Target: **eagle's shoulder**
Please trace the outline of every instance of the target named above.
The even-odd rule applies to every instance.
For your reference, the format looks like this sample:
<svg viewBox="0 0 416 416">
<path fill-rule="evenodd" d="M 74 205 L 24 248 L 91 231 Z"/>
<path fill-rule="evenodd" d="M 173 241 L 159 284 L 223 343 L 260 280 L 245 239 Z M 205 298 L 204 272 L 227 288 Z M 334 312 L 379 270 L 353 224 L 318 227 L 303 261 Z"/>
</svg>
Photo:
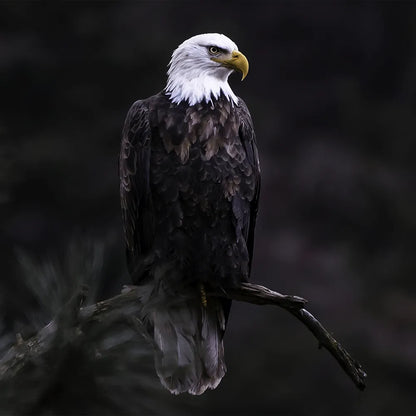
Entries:
<svg viewBox="0 0 416 416">
<path fill-rule="evenodd" d="M 248 129 L 252 131 L 252 132 L 254 136 L 254 128 L 252 119 L 251 114 L 244 100 L 240 97 L 238 97 L 238 103 L 236 106 L 236 111 L 238 115 L 241 124 L 242 124 Z"/>
</svg>

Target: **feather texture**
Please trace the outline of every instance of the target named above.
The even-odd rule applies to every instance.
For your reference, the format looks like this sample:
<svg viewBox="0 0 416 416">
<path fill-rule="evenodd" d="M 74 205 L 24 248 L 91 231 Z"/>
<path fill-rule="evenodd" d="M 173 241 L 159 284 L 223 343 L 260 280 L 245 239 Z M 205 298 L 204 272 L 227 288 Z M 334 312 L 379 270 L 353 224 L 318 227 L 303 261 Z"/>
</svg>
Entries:
<svg viewBox="0 0 416 416">
<path fill-rule="evenodd" d="M 174 306 L 163 309 L 155 309 L 152 315 L 154 327 L 154 338 L 157 349 L 155 360 L 156 371 L 163 385 L 175 394 L 186 392 L 197 395 L 202 394 L 207 388 L 214 389 L 219 383 L 226 372 L 222 334 L 214 304 L 219 301 L 216 300 L 205 309 L 197 298 L 184 304 Z"/>
<path fill-rule="evenodd" d="M 162 384 L 174 394 L 186 392 L 196 395 L 202 394 L 206 389 L 213 389 L 219 384 L 226 371 L 223 343 L 223 336 L 225 328 L 225 319 L 223 306 L 220 299 L 210 298 L 205 308 L 202 304 L 195 288 L 171 287 L 162 280 L 156 283 L 141 285 L 140 296 L 140 301 L 144 306 L 141 318 L 148 330 L 150 337 L 155 349 L 155 368 Z M 176 271 L 166 269 L 167 274 L 163 279 L 175 278 Z"/>
<path fill-rule="evenodd" d="M 145 306 L 142 318 L 155 347 L 155 367 L 162 384 L 175 394 L 186 392 L 197 394 L 216 387 L 226 372 L 223 342 L 231 301 L 210 296 L 205 303 L 199 288 L 229 288 L 248 280 L 252 258 L 254 233 L 260 183 L 260 171 L 254 132 L 250 115 L 243 100 L 229 94 L 227 79 L 230 72 L 229 68 L 220 68 L 209 59 L 209 76 L 198 67 L 206 57 L 208 44 L 192 44 L 186 43 L 186 51 L 180 47 L 175 53 L 169 72 L 170 81 L 178 81 L 174 91 L 171 82 L 166 90 L 148 99 L 135 102 L 128 113 L 123 131 L 120 156 L 120 188 L 122 215 L 129 271 L 134 282 L 141 286 L 141 301 Z M 179 83 L 199 72 L 202 79 L 209 78 L 203 90 L 196 90 L 190 99 L 185 99 L 181 91 L 186 95 Z M 235 49 L 235 44 L 219 34 L 208 39 L 223 42 L 222 48 Z M 178 79 L 178 71 L 196 63 L 193 71 Z M 194 47 L 204 51 L 193 60 L 185 53 L 192 53 Z M 181 64 L 174 60 L 185 52 Z M 213 81 L 217 89 L 209 89 Z"/>
</svg>

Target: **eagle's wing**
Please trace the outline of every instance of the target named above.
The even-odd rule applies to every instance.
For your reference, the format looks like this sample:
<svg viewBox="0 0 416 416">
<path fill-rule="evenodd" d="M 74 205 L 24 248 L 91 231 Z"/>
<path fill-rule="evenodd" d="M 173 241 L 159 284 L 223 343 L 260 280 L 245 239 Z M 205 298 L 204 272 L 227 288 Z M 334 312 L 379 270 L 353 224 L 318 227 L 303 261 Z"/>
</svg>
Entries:
<svg viewBox="0 0 416 416">
<path fill-rule="evenodd" d="M 243 222 L 247 224 L 245 231 L 243 230 L 246 240 L 247 247 L 249 254 L 249 267 L 251 270 L 251 266 L 254 246 L 254 233 L 258 208 L 258 203 L 261 183 L 260 166 L 255 134 L 252 119 L 249 111 L 243 100 L 239 97 L 239 104 L 237 108 L 239 114 L 240 124 L 239 135 L 246 152 L 246 155 L 254 173 L 253 177 L 254 181 L 252 185 L 254 188 L 254 197 L 250 204 L 250 210 L 249 217 Z"/>
<path fill-rule="evenodd" d="M 132 106 L 127 114 L 122 134 L 119 164 L 120 186 L 121 207 L 127 254 L 127 260 L 129 271 L 136 283 L 140 276 L 137 269 L 139 256 L 145 254 L 151 246 L 154 236 L 152 202 L 149 181 L 151 133 L 148 118 L 148 109 L 146 101 L 136 101 Z"/>
</svg>

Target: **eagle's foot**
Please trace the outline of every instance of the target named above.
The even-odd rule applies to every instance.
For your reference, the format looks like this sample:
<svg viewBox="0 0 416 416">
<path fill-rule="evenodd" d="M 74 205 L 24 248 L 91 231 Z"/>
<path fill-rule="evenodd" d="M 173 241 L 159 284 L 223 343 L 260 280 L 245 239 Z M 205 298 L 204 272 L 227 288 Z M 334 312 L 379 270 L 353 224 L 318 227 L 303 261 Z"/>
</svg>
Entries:
<svg viewBox="0 0 416 416">
<path fill-rule="evenodd" d="M 204 285 L 201 282 L 200 287 L 200 289 L 201 301 L 204 308 L 208 307 L 207 306 L 207 296 Z"/>
</svg>

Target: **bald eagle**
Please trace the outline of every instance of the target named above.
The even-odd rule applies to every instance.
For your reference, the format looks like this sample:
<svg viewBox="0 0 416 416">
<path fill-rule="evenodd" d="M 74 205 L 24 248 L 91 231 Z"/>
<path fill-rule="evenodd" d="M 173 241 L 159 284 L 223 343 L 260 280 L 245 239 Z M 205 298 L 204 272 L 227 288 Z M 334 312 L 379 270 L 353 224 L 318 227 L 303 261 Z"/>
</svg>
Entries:
<svg viewBox="0 0 416 416">
<path fill-rule="evenodd" d="M 223 298 L 209 296 L 209 292 L 235 287 L 248 280 L 252 261 L 254 233 L 260 185 L 260 170 L 252 119 L 244 101 L 234 94 L 228 83 L 228 76 L 235 71 L 241 72 L 243 80 L 248 71 L 248 61 L 232 40 L 221 34 L 211 33 L 194 36 L 182 43 L 173 53 L 169 64 L 167 85 L 160 93 L 143 100 L 136 101 L 128 112 L 122 134 L 119 169 L 122 216 L 124 228 L 128 268 L 134 283 L 140 286 L 140 298 L 144 306 L 142 319 L 155 345 L 155 367 L 162 384 L 173 393 L 201 394 L 208 388 L 215 389 L 226 372 L 224 357 L 223 338 L 232 301 Z"/>
</svg>

